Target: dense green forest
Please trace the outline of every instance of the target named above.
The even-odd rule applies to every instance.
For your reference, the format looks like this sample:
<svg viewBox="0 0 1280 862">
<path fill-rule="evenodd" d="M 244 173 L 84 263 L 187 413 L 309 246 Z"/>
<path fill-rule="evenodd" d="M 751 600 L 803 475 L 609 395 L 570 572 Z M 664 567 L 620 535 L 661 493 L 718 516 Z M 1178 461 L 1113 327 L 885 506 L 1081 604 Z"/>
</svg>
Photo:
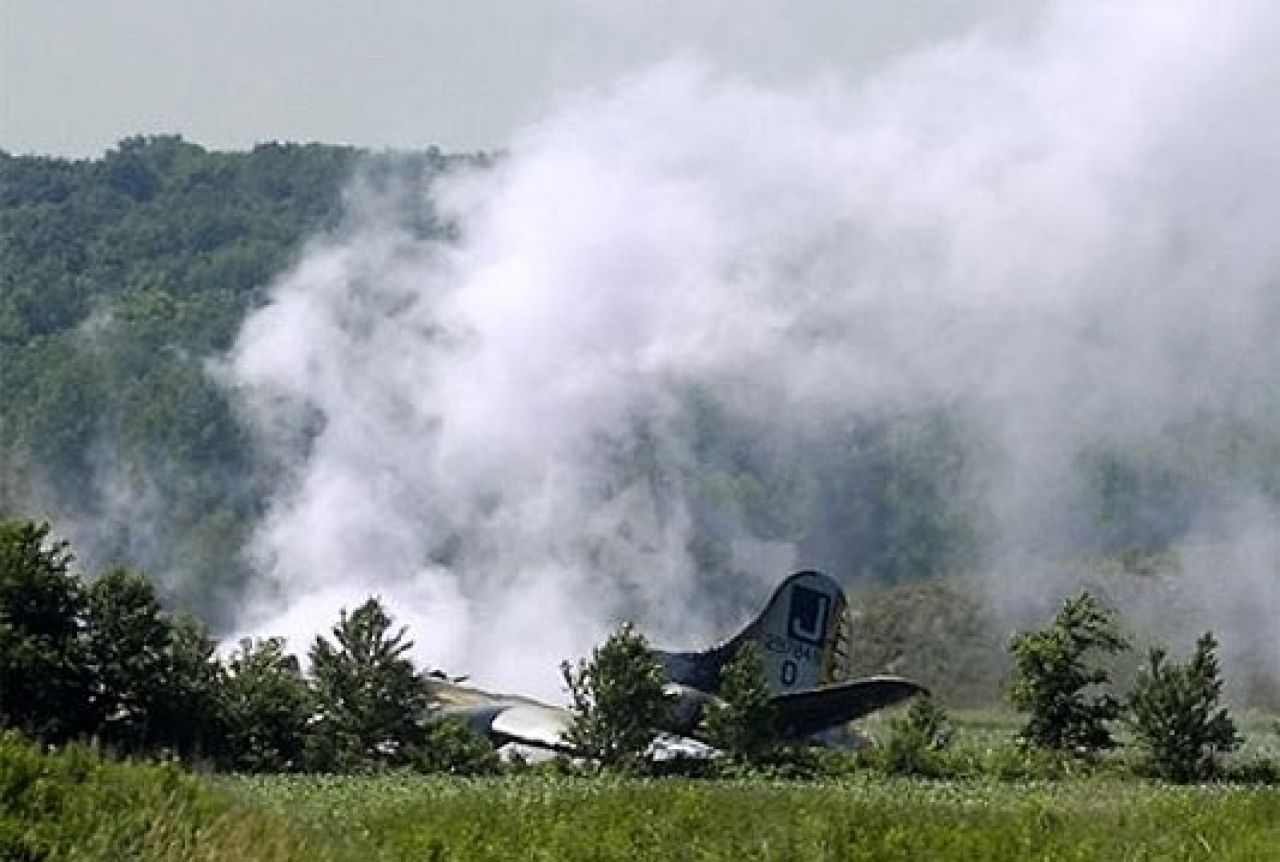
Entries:
<svg viewBox="0 0 1280 862">
<path fill-rule="evenodd" d="M 209 152 L 176 136 L 127 139 L 99 159 L 82 161 L 0 155 L 0 513 L 51 518 L 95 568 L 126 562 L 162 577 L 167 600 L 197 611 L 216 625 L 223 624 L 248 575 L 239 553 L 262 503 L 267 480 L 225 394 L 207 372 L 207 361 L 228 349 L 247 311 L 260 302 L 269 279 L 292 261 L 308 238 L 336 229 L 343 215 L 342 187 L 359 161 L 376 180 L 378 171 L 429 175 L 450 162 L 434 151 L 417 156 L 372 157 L 349 148 L 269 143 L 244 153 Z"/>
</svg>

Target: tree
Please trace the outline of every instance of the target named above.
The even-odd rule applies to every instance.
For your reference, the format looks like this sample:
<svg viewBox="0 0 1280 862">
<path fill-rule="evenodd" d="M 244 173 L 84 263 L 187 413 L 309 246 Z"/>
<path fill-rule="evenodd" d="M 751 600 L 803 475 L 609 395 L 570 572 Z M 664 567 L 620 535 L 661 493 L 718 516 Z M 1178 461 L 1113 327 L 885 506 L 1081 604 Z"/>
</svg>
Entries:
<svg viewBox="0 0 1280 862">
<path fill-rule="evenodd" d="M 310 652 L 314 690 L 317 700 L 318 714 L 310 757 L 319 769 L 342 771 L 411 765 L 424 739 L 429 704 L 426 690 L 407 655 L 413 644 L 405 638 L 405 627 L 391 635 L 392 619 L 377 598 L 371 598 L 351 613 L 343 609 L 339 622 L 332 630 L 336 644 L 318 636 Z"/>
<path fill-rule="evenodd" d="M 220 709 L 226 748 L 226 762 L 232 769 L 250 772 L 287 772 L 302 768 L 309 722 L 316 704 L 295 655 L 286 653 L 284 638 L 272 637 L 264 640 L 242 639 L 237 650 L 229 656 L 220 702 Z"/>
<path fill-rule="evenodd" d="M 624 623 L 601 645 L 595 648 L 589 661 L 580 659 L 576 668 L 566 661 L 560 667 L 573 702 L 574 721 L 567 735 L 569 743 L 586 756 L 595 759 L 604 767 L 633 771 L 642 768 L 647 750 L 668 719 L 671 701 L 664 689 L 665 675 L 646 639 L 629 623 Z"/>
<path fill-rule="evenodd" d="M 50 525 L 24 521 L 0 522 L 0 722 L 48 740 L 63 740 L 92 726 L 89 704 L 89 680 L 85 667 L 81 629 L 84 595 L 79 580 L 68 571 L 72 558 L 66 542 L 50 539 Z"/>
<path fill-rule="evenodd" d="M 1114 741 L 1106 723 L 1120 716 L 1120 703 L 1109 694 L 1086 696 L 1086 689 L 1109 682 L 1109 671 L 1086 661 L 1091 653 L 1115 654 L 1127 648 L 1127 641 L 1117 633 L 1111 616 L 1089 592 L 1066 600 L 1048 628 L 1016 634 L 1011 647 L 1015 663 L 1015 673 L 1011 696 L 1014 706 L 1031 714 L 1020 736 L 1030 744 L 1051 750 L 1088 754 L 1114 747 Z"/>
<path fill-rule="evenodd" d="M 1152 648 L 1149 654 L 1149 666 L 1139 678 L 1128 702 L 1129 712 L 1128 722 L 1145 757 L 1147 768 L 1157 776 L 1182 784 L 1212 778 L 1218 770 L 1218 753 L 1234 750 L 1241 742 L 1227 708 L 1219 706 L 1222 684 L 1216 653 L 1217 643 L 1211 632 L 1206 632 L 1197 642 L 1194 654 L 1186 664 L 1166 663 L 1167 654 L 1162 648 Z"/>
<path fill-rule="evenodd" d="M 165 747 L 183 756 L 214 755 L 221 746 L 221 731 L 219 704 L 223 675 L 223 669 L 216 655 L 217 644 L 204 625 L 189 615 L 182 614 L 172 621 L 164 656 L 164 680 L 153 705 L 149 734 L 151 745 Z"/>
<path fill-rule="evenodd" d="M 171 626 L 163 614 L 153 584 L 146 578 L 122 568 L 112 568 L 87 589 L 84 636 L 93 694 L 93 716 L 103 741 L 126 750 L 139 750 L 150 742 L 150 722 L 170 672 L 167 660 Z"/>
<path fill-rule="evenodd" d="M 779 734 L 777 709 L 772 702 L 760 649 L 754 640 L 746 640 L 739 647 L 733 659 L 723 668 L 719 702 L 710 704 L 703 719 L 703 729 L 708 742 L 726 753 L 735 760 L 748 765 L 761 765 L 769 762 L 778 752 Z"/>
</svg>

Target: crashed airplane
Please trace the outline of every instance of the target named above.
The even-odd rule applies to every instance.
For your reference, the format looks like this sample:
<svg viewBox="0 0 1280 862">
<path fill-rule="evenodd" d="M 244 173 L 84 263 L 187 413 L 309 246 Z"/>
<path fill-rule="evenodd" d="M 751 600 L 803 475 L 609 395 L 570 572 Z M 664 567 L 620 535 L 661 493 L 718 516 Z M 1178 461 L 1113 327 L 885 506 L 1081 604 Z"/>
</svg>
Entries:
<svg viewBox="0 0 1280 862">
<path fill-rule="evenodd" d="M 790 575 L 775 590 L 760 615 L 729 640 L 701 652 L 654 652 L 668 677 L 667 690 L 674 702 L 666 732 L 678 737 L 698 739 L 700 719 L 707 705 L 719 699 L 722 671 L 745 641 L 756 641 L 762 660 L 783 739 L 839 746 L 851 741 L 844 727 L 853 720 L 926 691 L 916 682 L 891 675 L 849 679 L 852 626 L 844 591 L 831 577 L 816 571 L 803 571 Z M 499 745 L 515 743 L 573 754 L 565 735 L 574 718 L 570 710 L 516 695 L 488 693 L 445 678 L 428 678 L 428 686 L 441 716 L 458 718 Z"/>
</svg>

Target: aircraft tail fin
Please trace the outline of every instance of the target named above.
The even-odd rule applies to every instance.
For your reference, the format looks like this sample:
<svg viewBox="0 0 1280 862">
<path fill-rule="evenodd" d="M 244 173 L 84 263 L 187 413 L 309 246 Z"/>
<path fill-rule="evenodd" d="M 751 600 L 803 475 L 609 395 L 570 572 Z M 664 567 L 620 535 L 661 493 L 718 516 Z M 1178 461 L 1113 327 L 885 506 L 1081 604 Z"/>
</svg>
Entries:
<svg viewBox="0 0 1280 862">
<path fill-rule="evenodd" d="M 719 691 L 722 667 L 731 660 L 744 640 L 755 640 L 760 651 L 770 692 L 774 696 L 837 684 L 849 679 L 850 668 L 851 626 L 848 604 L 842 589 L 834 579 L 818 571 L 801 571 L 791 575 L 777 587 L 760 614 L 732 639 L 717 647 L 699 653 L 658 653 L 669 676 L 675 682 L 708 692 Z"/>
<path fill-rule="evenodd" d="M 802 571 L 791 575 L 776 589 L 758 618 L 734 640 L 752 638 L 757 642 L 764 662 L 766 678 L 772 695 L 818 688 L 842 682 L 849 678 L 852 629 L 848 603 L 840 585 L 830 577 L 817 571 Z"/>
</svg>

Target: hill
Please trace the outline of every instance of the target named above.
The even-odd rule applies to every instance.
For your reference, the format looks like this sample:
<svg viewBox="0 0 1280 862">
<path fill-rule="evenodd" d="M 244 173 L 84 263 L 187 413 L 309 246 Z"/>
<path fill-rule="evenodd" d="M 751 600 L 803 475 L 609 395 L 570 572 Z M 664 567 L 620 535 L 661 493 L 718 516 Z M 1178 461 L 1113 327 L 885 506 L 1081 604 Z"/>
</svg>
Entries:
<svg viewBox="0 0 1280 862">
<path fill-rule="evenodd" d="M 90 571 L 125 562 L 160 576 L 171 602 L 196 610 L 215 623 L 223 623 L 249 574 L 238 553 L 262 504 L 263 471 L 223 389 L 209 372 L 208 362 L 228 348 L 247 311 L 261 302 L 270 279 L 293 260 L 308 239 L 334 230 L 343 218 L 343 186 L 356 168 L 430 175 L 451 161 L 434 151 L 415 156 L 372 156 L 347 147 L 266 143 L 249 152 L 210 152 L 175 136 L 125 139 L 100 159 L 81 161 L 0 155 L 0 462 L 0 514 L 49 518 L 73 540 Z"/>
</svg>

